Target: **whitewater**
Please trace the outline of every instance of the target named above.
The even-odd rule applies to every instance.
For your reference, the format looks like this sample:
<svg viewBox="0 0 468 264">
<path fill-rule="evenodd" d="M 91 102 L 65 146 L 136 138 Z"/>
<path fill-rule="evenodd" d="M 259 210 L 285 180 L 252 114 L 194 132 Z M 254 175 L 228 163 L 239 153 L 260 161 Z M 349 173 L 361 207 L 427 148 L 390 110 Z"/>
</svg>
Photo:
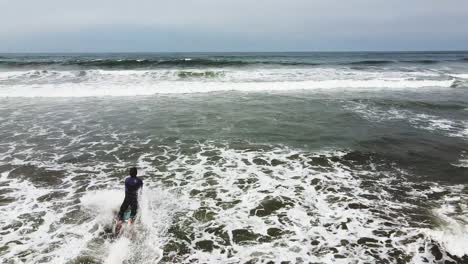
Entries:
<svg viewBox="0 0 468 264">
<path fill-rule="evenodd" d="M 432 87 L 445 88 L 452 88 L 458 78 L 450 75 L 430 71 L 416 72 L 393 71 L 385 72 L 364 72 L 355 70 L 318 68 L 308 69 L 287 68 L 279 69 L 208 69 L 200 70 L 196 69 L 172 70 L 98 70 L 60 71 L 52 70 L 14 71 L 0 72 L 0 97 L 79 97 L 102 96 L 122 96 L 168 94 L 201 93 L 232 91 L 250 92 L 307 90 L 311 91 L 352 89 L 353 90 L 378 89 L 411 89 Z"/>
</svg>

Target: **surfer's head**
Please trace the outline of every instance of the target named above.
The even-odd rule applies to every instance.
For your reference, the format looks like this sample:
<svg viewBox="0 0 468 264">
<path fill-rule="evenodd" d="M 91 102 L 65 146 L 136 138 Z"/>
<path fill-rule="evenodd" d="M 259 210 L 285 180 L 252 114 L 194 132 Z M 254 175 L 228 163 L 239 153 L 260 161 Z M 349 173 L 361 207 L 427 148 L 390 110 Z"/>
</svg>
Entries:
<svg viewBox="0 0 468 264">
<path fill-rule="evenodd" d="M 133 167 L 129 169 L 129 175 L 132 177 L 136 177 L 137 175 L 137 168 L 135 167 Z"/>
</svg>

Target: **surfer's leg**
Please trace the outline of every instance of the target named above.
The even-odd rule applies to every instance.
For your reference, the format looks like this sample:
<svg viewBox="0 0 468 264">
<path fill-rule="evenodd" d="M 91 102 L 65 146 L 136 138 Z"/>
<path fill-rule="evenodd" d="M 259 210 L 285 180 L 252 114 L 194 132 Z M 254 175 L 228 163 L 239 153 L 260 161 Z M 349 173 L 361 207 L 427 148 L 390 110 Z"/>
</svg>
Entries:
<svg viewBox="0 0 468 264">
<path fill-rule="evenodd" d="M 128 198 L 126 197 L 128 196 L 126 196 L 120 208 L 119 215 L 119 219 L 122 220 L 125 212 L 130 204 L 130 202 Z"/>
<path fill-rule="evenodd" d="M 135 199 L 132 199 L 131 204 L 131 218 L 135 218 L 136 214 L 137 214 L 138 206 L 138 201 L 135 197 Z"/>
</svg>

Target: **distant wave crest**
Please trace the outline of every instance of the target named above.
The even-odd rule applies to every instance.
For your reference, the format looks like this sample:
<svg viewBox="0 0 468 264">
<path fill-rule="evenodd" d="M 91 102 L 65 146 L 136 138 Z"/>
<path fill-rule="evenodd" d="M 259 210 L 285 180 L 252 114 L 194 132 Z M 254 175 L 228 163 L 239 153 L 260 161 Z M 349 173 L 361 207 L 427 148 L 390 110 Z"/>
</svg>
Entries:
<svg viewBox="0 0 468 264">
<path fill-rule="evenodd" d="M 120 69 L 156 68 L 161 67 L 183 67 L 206 66 L 220 67 L 225 66 L 240 66 L 246 64 L 244 61 L 228 60 L 198 59 L 170 59 L 166 60 L 160 59 L 155 60 L 149 59 L 94 59 L 92 60 L 71 60 L 57 61 L 51 60 L 47 61 L 19 60 L 0 60 L 0 66 L 7 67 L 15 67 L 22 68 L 46 66 L 65 67 L 69 66 L 70 67 L 74 66 L 84 68 Z"/>
<path fill-rule="evenodd" d="M 217 67 L 239 67 L 258 64 L 263 65 L 300 66 L 309 66 L 320 65 L 319 63 L 307 62 L 281 61 L 255 60 L 248 60 L 224 58 L 192 58 L 164 59 L 104 59 L 82 60 L 63 60 L 65 61 L 55 60 L 44 61 L 28 60 L 11 60 L 0 58 L 0 67 L 7 68 L 26 68 L 47 67 L 51 68 L 72 67 L 76 67 L 84 69 L 94 68 L 95 69 L 151 69 L 164 68 L 182 68 Z"/>
<path fill-rule="evenodd" d="M 437 60 L 423 59 L 425 60 L 403 60 L 400 62 L 409 63 L 426 64 L 433 64 L 441 62 Z"/>
<path fill-rule="evenodd" d="M 360 60 L 362 61 L 358 61 L 347 63 L 345 64 L 354 65 L 383 65 L 388 64 L 395 63 L 395 61 L 389 60 Z"/>
<path fill-rule="evenodd" d="M 424 65 L 441 63 L 449 60 L 435 59 L 424 59 L 382 60 L 369 60 L 330 61 L 327 62 L 319 60 L 297 60 L 285 58 L 268 59 L 260 58 L 224 57 L 186 58 L 146 58 L 142 59 L 134 58 L 103 58 L 105 59 L 88 58 L 64 58 L 46 59 L 36 58 L 28 59 L 0 57 L 0 68 L 35 69 L 56 69 L 65 68 L 92 69 L 111 69 L 115 70 L 132 69 L 147 69 L 170 68 L 198 68 L 209 67 L 213 68 L 234 67 L 245 67 L 257 65 L 288 66 L 310 67 L 322 65 L 337 66 L 354 66 L 371 67 L 394 64 L 420 64 Z M 468 61 L 468 58 L 457 59 L 452 61 L 464 62 Z"/>
</svg>

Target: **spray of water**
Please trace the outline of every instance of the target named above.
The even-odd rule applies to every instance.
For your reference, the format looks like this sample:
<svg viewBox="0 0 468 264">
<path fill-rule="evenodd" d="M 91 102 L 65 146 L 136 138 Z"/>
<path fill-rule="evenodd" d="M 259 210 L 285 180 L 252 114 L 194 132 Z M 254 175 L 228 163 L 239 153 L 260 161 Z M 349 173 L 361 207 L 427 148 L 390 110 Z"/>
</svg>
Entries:
<svg viewBox="0 0 468 264">
<path fill-rule="evenodd" d="M 133 226 L 126 225 L 123 233 L 119 237 L 108 240 L 103 247 L 107 254 L 101 254 L 100 258 L 107 264 L 134 263 L 141 263 L 146 264 L 159 262 L 163 256 L 163 252 L 162 248 L 165 242 L 165 234 L 169 228 L 175 215 L 189 205 L 174 193 L 155 187 L 145 187 L 139 198 L 139 212 Z M 105 191 L 96 191 L 88 194 L 81 198 L 81 204 L 87 212 L 93 215 L 95 224 L 99 226 L 96 232 L 108 229 L 113 224 L 113 220 L 123 198 L 123 191 L 111 190 Z"/>
</svg>

